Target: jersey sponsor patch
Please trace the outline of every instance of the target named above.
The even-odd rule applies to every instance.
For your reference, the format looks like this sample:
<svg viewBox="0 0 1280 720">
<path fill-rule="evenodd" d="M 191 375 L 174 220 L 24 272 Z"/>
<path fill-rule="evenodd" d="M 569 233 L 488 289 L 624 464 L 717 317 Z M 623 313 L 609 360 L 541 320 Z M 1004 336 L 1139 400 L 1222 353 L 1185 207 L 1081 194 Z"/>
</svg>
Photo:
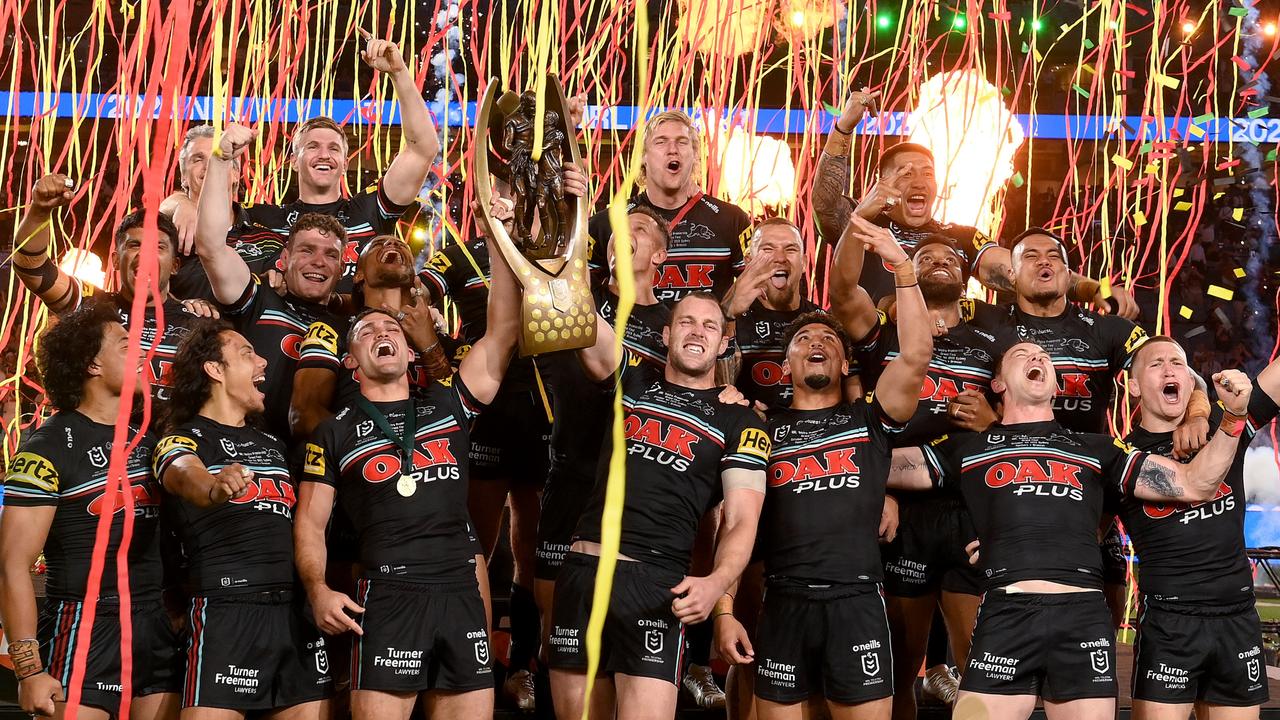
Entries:
<svg viewBox="0 0 1280 720">
<path fill-rule="evenodd" d="M 194 454 L 197 452 L 197 445 L 194 440 L 185 436 L 177 435 L 169 435 L 162 438 L 157 447 L 155 453 L 156 457 L 161 457 L 177 450 L 184 450 Z"/>
<path fill-rule="evenodd" d="M 10 482 L 26 484 L 51 493 L 59 492 L 59 478 L 55 467 L 50 461 L 42 456 L 29 452 L 21 452 L 11 460 L 7 479 Z"/>
<path fill-rule="evenodd" d="M 316 322 L 311 324 L 302 342 L 302 347 L 317 346 L 332 354 L 337 354 L 338 348 L 338 336 L 334 329 L 324 322 Z"/>
<path fill-rule="evenodd" d="M 738 452 L 754 456 L 766 461 L 769 457 L 771 442 L 767 433 L 758 428 L 747 428 L 741 433 L 737 448 Z"/>
<path fill-rule="evenodd" d="M 321 447 L 313 443 L 308 442 L 305 446 L 304 463 L 303 469 L 305 473 L 318 476 L 324 476 L 326 471 L 324 450 Z"/>
</svg>

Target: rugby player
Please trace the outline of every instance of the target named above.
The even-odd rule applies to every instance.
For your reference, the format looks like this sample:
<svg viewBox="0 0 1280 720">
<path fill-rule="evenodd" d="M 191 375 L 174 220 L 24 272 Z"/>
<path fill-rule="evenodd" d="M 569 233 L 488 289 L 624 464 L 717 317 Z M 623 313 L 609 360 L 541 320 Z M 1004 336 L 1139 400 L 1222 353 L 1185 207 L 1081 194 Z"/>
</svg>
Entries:
<svg viewBox="0 0 1280 720">
<path fill-rule="evenodd" d="M 263 710 L 298 718 L 319 718 L 327 715 L 327 698 L 334 692 L 325 639 L 304 616 L 302 594 L 297 592 L 291 542 L 296 489 L 288 469 L 286 448 L 279 439 L 255 427 L 254 417 L 264 411 L 264 394 L 259 388 L 265 379 L 267 363 L 239 333 L 222 321 L 208 321 L 192 330 L 179 349 L 174 369 L 174 398 L 168 405 L 166 433 L 155 449 L 155 473 L 167 495 L 163 507 L 177 529 L 189 567 L 191 633 L 183 698 L 183 720 L 238 718 Z"/>
<path fill-rule="evenodd" d="M 143 356 L 127 367 L 128 334 L 120 323 L 113 303 L 94 301 L 66 314 L 41 335 L 36 358 L 47 397 L 56 412 L 27 435 L 9 462 L 4 484 L 5 509 L 0 515 L 0 616 L 18 684 L 19 706 L 32 715 L 63 717 L 85 606 L 101 513 L 111 514 L 109 536 L 99 555 L 104 559 L 80 696 L 78 717 L 101 720 L 117 716 L 121 699 L 121 591 L 116 557 L 123 541 L 125 496 L 106 493 L 125 375 L 137 375 L 133 393 L 139 397 L 147 391 Z M 131 717 L 159 720 L 177 718 L 183 661 L 181 645 L 161 600 L 160 491 L 150 467 L 155 438 L 129 423 L 120 455 L 134 513 L 126 566 L 131 617 L 132 646 Z M 30 570 L 43 548 L 47 569 L 44 601 L 38 608 Z"/>
</svg>

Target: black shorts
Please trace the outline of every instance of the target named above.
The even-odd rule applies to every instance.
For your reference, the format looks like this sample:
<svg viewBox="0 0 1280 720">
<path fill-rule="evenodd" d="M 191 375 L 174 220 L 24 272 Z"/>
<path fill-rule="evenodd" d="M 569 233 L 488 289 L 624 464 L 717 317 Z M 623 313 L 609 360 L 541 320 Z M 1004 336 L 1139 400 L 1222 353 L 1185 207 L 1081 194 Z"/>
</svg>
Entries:
<svg viewBox="0 0 1280 720">
<path fill-rule="evenodd" d="M 579 520 L 591 496 L 595 481 L 594 474 L 581 475 L 575 473 L 551 471 L 542 494 L 535 555 L 535 579 L 555 581 L 572 542 L 573 535 Z"/>
<path fill-rule="evenodd" d="M 965 547 L 977 537 L 970 516 L 960 499 L 951 494 L 931 493 L 926 497 L 899 499 L 899 525 L 895 541 L 882 546 L 881 552 L 884 568 L 884 588 L 887 594 L 898 597 L 918 597 L 942 590 L 973 595 L 981 595 L 985 580 L 980 570 L 969 563 Z"/>
<path fill-rule="evenodd" d="M 1047 700 L 1060 702 L 1085 698 L 1113 698 L 1117 695 L 1115 633 L 1104 596 L 1100 591 L 1056 594 L 1012 593 L 996 590 L 986 594 L 979 609 L 968 664 L 962 676 L 961 690 L 1000 695 L 1038 695 Z"/>
<path fill-rule="evenodd" d="M 550 452 L 551 427 L 540 394 L 536 391 L 501 391 L 494 400 L 477 418 L 471 431 L 469 455 L 471 477 L 478 480 L 507 479 L 520 484 L 531 484 L 541 489 L 547 478 Z"/>
<path fill-rule="evenodd" d="M 682 580 L 682 575 L 637 561 L 618 561 L 614 575 L 611 599 L 602 635 L 601 671 L 664 680 L 678 685 L 683 662 L 684 626 L 672 614 L 671 605 L 674 598 L 670 590 Z M 585 639 L 593 598 L 598 557 L 569 552 L 566 557 L 555 587 L 549 654 L 550 666 L 555 669 L 585 670 L 587 666 Z"/>
<path fill-rule="evenodd" d="M 1147 604 L 1140 617 L 1136 640 L 1132 692 L 1135 699 L 1174 704 L 1202 701 L 1224 706 L 1247 707 L 1260 705 L 1269 699 L 1260 619 L 1251 599 L 1245 604 L 1227 608 L 1207 607 L 1183 607 Z"/>
<path fill-rule="evenodd" d="M 362 578 L 358 583 L 356 602 L 366 609 L 357 620 L 365 634 L 352 637 L 351 669 L 352 689 L 392 692 L 420 692 L 432 690 L 470 691 L 494 687 L 484 603 L 475 580 L 433 584 Z"/>
<path fill-rule="evenodd" d="M 181 691 L 184 660 L 182 638 L 173 626 L 160 598 L 156 596 L 133 604 L 131 608 L 132 654 L 132 696 Z M 81 703 L 114 714 L 118 712 L 121 694 L 121 634 L 119 601 L 115 599 L 98 600 L 88 648 L 87 663 L 81 688 Z M 45 670 L 60 682 L 64 689 L 69 688 L 85 603 L 76 601 L 45 598 L 40 612 L 37 633 Z"/>
<path fill-rule="evenodd" d="M 893 694 L 890 636 L 882 591 L 879 585 L 852 585 L 818 588 L 770 583 L 766 591 L 755 640 L 755 695 L 769 701 L 787 703 L 803 701 L 813 694 L 821 694 L 831 701 L 844 704 L 854 704 L 889 697 Z"/>
<path fill-rule="evenodd" d="M 289 591 L 282 590 L 209 597 L 193 597 L 190 610 L 191 640 L 188 650 L 183 707 L 210 707 L 249 711 L 283 708 L 330 697 L 334 689 L 325 637 L 305 618 L 303 604 Z"/>
<path fill-rule="evenodd" d="M 1103 573 L 1104 583 L 1110 585 L 1122 585 L 1127 582 L 1128 574 L 1128 560 L 1126 554 L 1125 541 L 1118 520 L 1113 520 L 1099 545 L 1102 556 Z"/>
</svg>

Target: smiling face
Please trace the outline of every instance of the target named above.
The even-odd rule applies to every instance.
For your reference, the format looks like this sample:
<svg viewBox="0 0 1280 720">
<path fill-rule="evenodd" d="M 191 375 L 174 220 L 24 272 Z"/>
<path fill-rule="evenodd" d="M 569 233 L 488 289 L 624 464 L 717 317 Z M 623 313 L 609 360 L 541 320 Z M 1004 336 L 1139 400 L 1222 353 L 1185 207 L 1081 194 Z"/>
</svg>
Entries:
<svg viewBox="0 0 1280 720">
<path fill-rule="evenodd" d="M 693 171 L 698 159 L 698 154 L 693 129 L 678 121 L 665 120 L 645 129 L 643 161 L 646 187 L 655 187 L 667 193 L 676 193 L 690 186 Z"/>
<path fill-rule="evenodd" d="M 412 355 L 401 325 L 391 316 L 382 312 L 372 312 L 359 317 L 349 334 L 349 351 L 343 362 L 348 369 L 357 369 L 361 379 L 381 383 L 391 382 L 406 376 Z"/>
<path fill-rule="evenodd" d="M 339 186 L 347 169 L 346 144 L 345 135 L 329 127 L 315 127 L 306 130 L 295 144 L 296 153 L 293 159 L 294 170 L 298 173 L 299 181 L 303 188 L 311 193 L 322 194 L 330 192 Z"/>
<path fill-rule="evenodd" d="M 123 387 L 123 379 L 127 373 L 134 374 L 137 379 L 134 385 L 134 396 L 141 396 L 147 389 L 147 374 L 144 370 L 146 359 L 144 352 L 139 352 L 137 360 L 132 368 L 126 368 L 126 361 L 129 343 L 128 333 L 119 322 L 110 322 L 103 325 L 103 336 L 99 352 L 94 358 L 90 373 L 98 375 L 109 392 L 113 395 L 119 395 Z"/>
<path fill-rule="evenodd" d="M 637 274 L 644 273 L 650 275 L 667 260 L 666 246 L 661 230 L 654 219 L 647 214 L 635 212 L 627 216 L 631 238 L 632 264 Z M 607 249 L 607 257 L 611 274 L 615 277 L 616 257 L 615 236 L 611 234 Z"/>
<path fill-rule="evenodd" d="M 670 323 L 663 331 L 663 339 L 668 348 L 668 363 L 681 373 L 692 376 L 703 376 L 714 371 L 716 357 L 725 351 L 727 344 L 723 311 L 714 299 L 695 295 L 683 298 L 673 308 Z"/>
<path fill-rule="evenodd" d="M 920 152 L 904 151 L 892 157 L 881 173 L 881 178 L 886 180 L 897 177 L 899 169 L 909 164 L 912 168 L 894 184 L 902 193 L 902 200 L 890 211 L 890 215 L 903 224 L 914 227 L 924 224 L 932 218 L 937 194 L 937 186 L 933 159 L 928 155 Z"/>
<path fill-rule="evenodd" d="M 256 354 L 252 345 L 239 333 L 228 330 L 220 334 L 223 339 L 221 368 L 222 376 L 221 380 L 226 394 L 246 415 L 257 414 L 264 411 L 264 395 L 260 388 L 265 379 L 266 360 Z"/>
<path fill-rule="evenodd" d="M 120 240 L 115 249 L 115 267 L 121 296 L 127 299 L 132 299 L 137 288 L 137 276 L 142 256 L 144 232 L 142 226 L 128 229 L 124 238 Z M 156 249 L 158 266 L 157 284 L 162 295 L 167 295 L 170 277 L 176 271 L 178 263 L 175 246 L 171 237 L 164 232 L 157 232 L 157 245 Z"/>
<path fill-rule="evenodd" d="M 848 365 L 842 339 L 834 329 L 825 323 L 815 322 L 803 326 L 796 332 L 787 348 L 783 371 L 791 375 L 793 387 L 799 392 L 804 392 L 803 388 L 821 390 L 839 382 L 848 372 Z"/>
<path fill-rule="evenodd" d="M 964 278 L 962 270 L 961 260 L 956 252 L 947 245 L 935 243 L 922 246 L 914 255 L 917 277 L 921 292 L 928 304 L 937 305 L 952 303 L 960 299 L 964 290 Z"/>
<path fill-rule="evenodd" d="M 1070 280 L 1070 275 L 1060 243 L 1046 235 L 1030 235 L 1020 241 L 1012 250 L 1012 266 L 1015 278 L 1015 288 L 1019 296 L 1034 303 L 1047 303 L 1066 296 Z"/>
<path fill-rule="evenodd" d="M 187 189 L 191 198 L 198 198 L 202 190 L 213 146 L 212 138 L 199 136 L 189 141 L 183 151 L 183 159 L 180 169 L 182 187 Z M 232 169 L 229 175 L 229 187 L 232 199 L 236 197 L 240 175 L 240 159 L 232 161 Z"/>
<path fill-rule="evenodd" d="M 313 302 L 326 302 L 334 291 L 342 271 L 342 244 L 340 239 L 331 234 L 315 228 L 299 230 L 289 242 L 281 256 L 285 266 L 284 277 L 286 286 L 291 294 L 299 298 Z"/>
<path fill-rule="evenodd" d="M 1045 350 L 1035 343 L 1023 342 L 1010 347 L 1003 356 L 999 371 L 993 379 L 991 388 L 998 394 L 1002 394 L 1006 403 L 1030 406 L 1051 403 L 1057 391 L 1056 375 L 1051 358 Z"/>
<path fill-rule="evenodd" d="M 411 248 L 405 242 L 391 235 L 381 235 L 372 239 L 361 252 L 357 266 L 355 282 L 369 288 L 404 288 L 413 286 L 415 278 Z"/>
<path fill-rule="evenodd" d="M 1188 366 L 1185 351 L 1178 343 L 1164 339 L 1150 339 L 1136 351 L 1133 358 L 1129 388 L 1131 395 L 1140 400 L 1143 416 L 1161 419 L 1173 423 L 1181 421 L 1196 385 Z"/>
<path fill-rule="evenodd" d="M 799 234 L 792 225 L 772 224 L 761 228 L 751 246 L 751 255 L 765 258 L 769 264 L 770 274 L 765 286 L 765 293 L 770 303 L 775 307 L 788 305 L 798 301 L 804 266 L 804 248 Z"/>
</svg>

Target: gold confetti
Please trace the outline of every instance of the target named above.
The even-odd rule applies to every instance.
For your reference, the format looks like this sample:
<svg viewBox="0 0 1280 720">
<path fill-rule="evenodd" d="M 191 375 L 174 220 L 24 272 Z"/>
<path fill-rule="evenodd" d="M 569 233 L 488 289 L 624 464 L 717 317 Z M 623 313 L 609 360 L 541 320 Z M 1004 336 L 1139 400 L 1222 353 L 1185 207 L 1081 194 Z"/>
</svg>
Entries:
<svg viewBox="0 0 1280 720">
<path fill-rule="evenodd" d="M 1229 301 L 1232 300 L 1234 294 L 1232 290 L 1211 284 L 1207 288 L 1207 295 Z"/>
<path fill-rule="evenodd" d="M 1183 304 L 1179 311 L 1180 316 L 1186 319 L 1191 319 L 1193 313 L 1191 309 Z"/>
</svg>

